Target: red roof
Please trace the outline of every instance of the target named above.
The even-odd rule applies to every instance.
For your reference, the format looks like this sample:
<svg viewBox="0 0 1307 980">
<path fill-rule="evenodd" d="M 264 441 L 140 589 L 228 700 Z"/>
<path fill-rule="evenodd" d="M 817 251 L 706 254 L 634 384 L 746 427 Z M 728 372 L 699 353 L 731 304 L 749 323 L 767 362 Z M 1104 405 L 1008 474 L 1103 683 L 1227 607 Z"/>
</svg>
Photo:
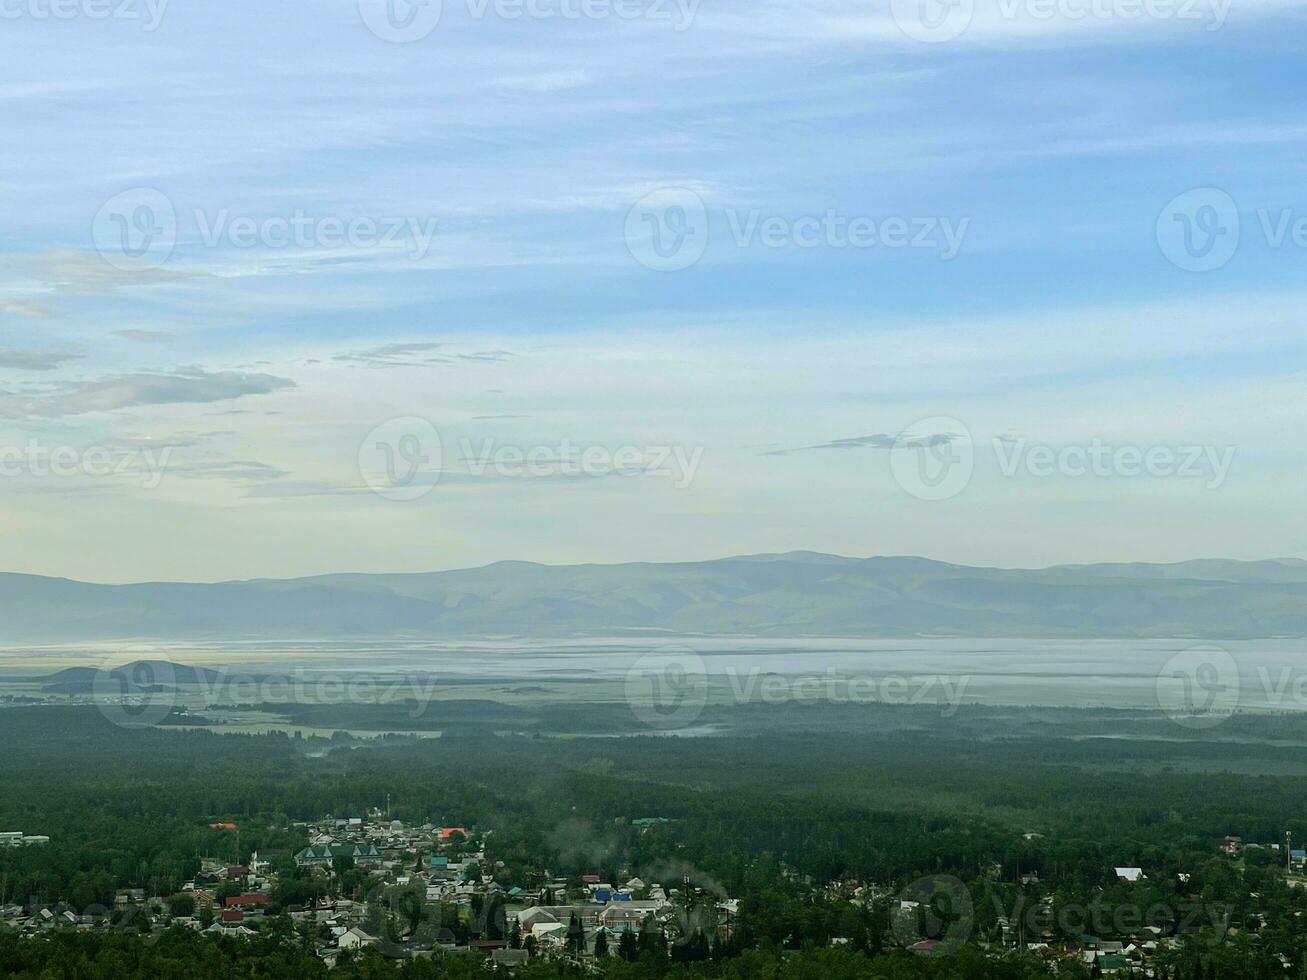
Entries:
<svg viewBox="0 0 1307 980">
<path fill-rule="evenodd" d="M 229 896 L 224 899 L 224 904 L 228 907 L 238 907 L 262 905 L 268 903 L 268 896 L 260 893 L 249 893 L 239 895 Z"/>
<path fill-rule="evenodd" d="M 599 875 L 589 874 L 591 875 L 583 875 L 581 879 L 583 883 L 590 884 L 596 884 L 601 882 L 601 879 Z"/>
<path fill-rule="evenodd" d="M 234 830 L 238 829 L 237 824 L 230 822 L 217 822 L 209 824 L 209 829 L 222 830 Z"/>
<path fill-rule="evenodd" d="M 244 913 L 241 909 L 223 909 L 220 914 L 220 919 L 224 922 L 239 922 L 243 921 Z"/>
<path fill-rule="evenodd" d="M 459 827 L 445 827 L 440 830 L 440 836 L 442 840 L 448 840 L 451 835 L 455 833 L 458 833 L 466 837 L 467 835 L 465 828 Z"/>
</svg>

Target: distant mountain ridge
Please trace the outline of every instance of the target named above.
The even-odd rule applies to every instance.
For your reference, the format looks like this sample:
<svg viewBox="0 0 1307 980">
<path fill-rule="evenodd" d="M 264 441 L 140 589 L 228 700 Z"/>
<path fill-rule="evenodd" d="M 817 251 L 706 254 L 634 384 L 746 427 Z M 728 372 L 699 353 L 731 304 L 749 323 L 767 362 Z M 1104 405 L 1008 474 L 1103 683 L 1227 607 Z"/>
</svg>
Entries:
<svg viewBox="0 0 1307 980">
<path fill-rule="evenodd" d="M 12 573 L 0 574 L 0 635 L 9 643 L 129 639 L 311 639 L 606 635 L 659 631 L 682 634 L 862 637 L 956 636 L 975 637 L 1190 637 L 1216 639 L 1307 636 L 1307 563 L 1293 558 L 1250 562 L 1208 559 L 1169 564 L 1064 565 L 1043 569 L 1004 569 L 966 566 L 913 557 L 853 558 L 804 551 L 693 562 L 555 566 L 515 561 L 444 572 L 391 574 L 344 573 L 284 580 L 106 585 Z"/>
</svg>

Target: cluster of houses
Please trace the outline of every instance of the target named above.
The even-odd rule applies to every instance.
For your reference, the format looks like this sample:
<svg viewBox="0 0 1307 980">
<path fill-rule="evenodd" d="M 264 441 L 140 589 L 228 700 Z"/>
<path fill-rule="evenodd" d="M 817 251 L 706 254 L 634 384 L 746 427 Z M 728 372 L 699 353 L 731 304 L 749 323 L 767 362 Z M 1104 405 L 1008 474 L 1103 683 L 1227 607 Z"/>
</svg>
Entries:
<svg viewBox="0 0 1307 980">
<path fill-rule="evenodd" d="M 616 885 L 594 874 L 569 879 L 554 877 L 542 868 L 529 885 L 504 881 L 506 864 L 487 858 L 486 842 L 494 833 L 433 824 L 409 825 L 374 811 L 366 817 L 328 818 L 294 825 L 308 842 L 296 852 L 256 850 L 245 865 L 208 858 L 178 895 L 157 896 L 136 888 L 119 890 L 112 909 L 77 910 L 61 905 L 37 908 L 0 907 L 0 922 L 27 933 L 59 928 L 104 929 L 127 922 L 157 930 L 176 925 L 219 936 L 249 938 L 260 934 L 271 908 L 290 917 L 300 937 L 311 936 L 319 956 L 331 966 L 342 953 L 374 946 L 391 957 L 423 957 L 442 951 L 482 953 L 495 965 L 511 968 L 533 955 L 593 956 L 606 945 L 614 956 L 626 932 L 637 936 L 652 923 L 669 943 L 685 930 L 686 902 L 696 905 L 695 929 L 730 930 L 739 907 L 735 901 L 691 887 L 687 880 L 672 888 L 630 876 Z M 327 895 L 302 905 L 275 906 L 272 898 L 280 876 L 292 864 L 328 889 L 337 891 L 342 871 L 362 871 L 366 884 L 347 895 Z M 429 927 L 416 929 L 396 913 L 396 892 L 425 900 Z M 12 834 L 0 837 L 0 847 L 41 842 Z M 647 817 L 635 825 L 643 833 L 667 821 Z M 235 823 L 214 823 L 210 829 L 240 833 Z"/>
</svg>

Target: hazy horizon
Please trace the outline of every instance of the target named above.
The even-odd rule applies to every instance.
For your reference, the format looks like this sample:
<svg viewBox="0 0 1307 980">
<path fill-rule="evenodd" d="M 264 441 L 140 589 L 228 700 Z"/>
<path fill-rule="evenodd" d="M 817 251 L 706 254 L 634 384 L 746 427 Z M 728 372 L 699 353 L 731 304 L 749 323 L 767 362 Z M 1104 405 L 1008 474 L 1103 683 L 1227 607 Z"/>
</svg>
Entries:
<svg viewBox="0 0 1307 980">
<path fill-rule="evenodd" d="M 1307 559 L 1284 555 L 1248 558 L 1201 555 L 1161 562 L 1125 559 L 1088 562 L 1072 561 L 1055 561 L 1045 565 L 1017 566 L 963 562 L 921 554 L 879 554 L 857 555 L 834 552 L 819 552 L 812 549 L 796 549 L 786 552 L 763 552 L 712 556 L 707 558 L 679 559 L 550 562 L 516 558 L 505 558 L 474 564 L 404 570 L 388 569 L 343 568 L 290 576 L 252 575 L 247 577 L 226 579 L 179 578 L 175 579 L 126 579 L 119 581 L 100 579 L 79 579 L 72 576 L 31 572 L 9 568 L 0 569 L 0 575 L 10 574 L 104 585 L 189 584 L 221 584 L 358 575 L 364 576 L 416 575 L 487 569 L 493 566 L 519 564 L 563 568 L 595 566 L 704 564 L 741 559 L 767 559 L 801 555 L 839 559 L 853 562 L 881 560 L 918 560 L 963 568 L 974 568 L 998 571 L 1037 571 L 1099 566 L 1153 566 L 1162 568 L 1199 563 L 1224 562 L 1246 565 L 1267 563 L 1287 565 L 1307 564 Z"/>
</svg>

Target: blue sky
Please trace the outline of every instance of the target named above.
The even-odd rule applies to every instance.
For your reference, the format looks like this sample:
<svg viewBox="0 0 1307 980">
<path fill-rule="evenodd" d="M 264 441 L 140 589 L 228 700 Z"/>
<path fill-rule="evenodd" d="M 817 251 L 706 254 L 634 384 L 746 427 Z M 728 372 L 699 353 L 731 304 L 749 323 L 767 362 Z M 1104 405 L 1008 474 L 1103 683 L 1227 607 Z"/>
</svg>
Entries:
<svg viewBox="0 0 1307 980">
<path fill-rule="evenodd" d="M 1307 521 L 1301 515 L 1304 272 L 1307 256 L 1302 5 L 1262 0 L 955 0 L 749 4 L 684 0 L 445 0 L 438 9 L 389 0 L 205 5 L 169 0 L 8 0 L 0 6 L 0 112 L 8 147 L 0 162 L 0 424 L 0 568 L 109 581 L 274 576 L 346 570 L 426 570 L 515 558 L 554 562 L 688 559 L 803 548 L 856 554 L 905 553 L 987 564 L 1307 555 Z M 918 462 L 948 477 L 915 482 Z"/>
</svg>

